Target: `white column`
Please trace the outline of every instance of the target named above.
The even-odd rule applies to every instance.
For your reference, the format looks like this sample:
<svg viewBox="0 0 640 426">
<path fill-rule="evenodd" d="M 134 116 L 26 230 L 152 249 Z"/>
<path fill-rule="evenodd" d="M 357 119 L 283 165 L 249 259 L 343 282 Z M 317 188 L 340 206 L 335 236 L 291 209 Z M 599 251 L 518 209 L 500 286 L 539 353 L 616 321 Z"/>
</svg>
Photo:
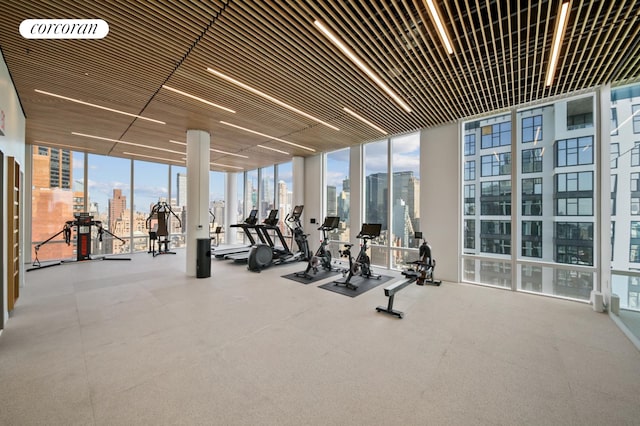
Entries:
<svg viewBox="0 0 640 426">
<path fill-rule="evenodd" d="M 196 262 L 197 254 L 196 239 L 201 238 L 209 238 L 209 165 L 210 133 L 200 130 L 187 130 L 187 195 L 188 203 L 187 208 L 186 257 L 186 272 L 188 276 L 196 276 Z"/>
<path fill-rule="evenodd" d="M 292 207 L 298 205 L 304 205 L 305 202 L 304 197 L 304 193 L 305 189 L 304 185 L 305 181 L 304 176 L 305 170 L 303 157 L 293 157 L 292 160 L 293 187 L 292 192 Z"/>
<path fill-rule="evenodd" d="M 233 172 L 227 172 L 226 176 L 225 195 L 225 211 L 224 224 L 225 242 L 229 244 L 235 244 L 237 241 L 237 235 L 236 228 L 230 228 L 230 225 L 238 223 L 237 210 L 238 205 L 237 192 L 237 173 Z"/>
<path fill-rule="evenodd" d="M 350 198 L 349 212 L 350 242 L 358 244 L 356 237 L 360 231 L 363 222 L 364 202 L 363 176 L 364 170 L 362 162 L 362 145 L 356 145 L 351 147 L 350 152 L 350 172 L 349 176 Z"/>
</svg>

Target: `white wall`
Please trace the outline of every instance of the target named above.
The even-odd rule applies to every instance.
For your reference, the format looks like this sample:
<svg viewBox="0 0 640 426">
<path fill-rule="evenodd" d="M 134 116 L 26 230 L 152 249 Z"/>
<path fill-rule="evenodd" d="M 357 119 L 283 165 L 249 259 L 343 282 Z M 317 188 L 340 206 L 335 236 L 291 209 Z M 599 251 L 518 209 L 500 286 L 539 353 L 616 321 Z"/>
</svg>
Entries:
<svg viewBox="0 0 640 426">
<path fill-rule="evenodd" d="M 421 213 L 420 228 L 433 250 L 433 255 L 437 262 L 435 273 L 437 279 L 459 282 L 460 278 L 459 258 L 461 239 L 459 232 L 461 205 L 459 194 L 460 182 L 460 140 L 458 123 L 435 128 L 422 130 L 420 136 L 421 144 L 420 157 L 420 174 L 421 178 L 420 199 L 420 209 Z"/>
<path fill-rule="evenodd" d="M 0 55 L 0 115 L 4 114 L 4 136 L 0 136 L 0 149 L 4 154 L 4 170 L 2 194 L 3 200 L 3 205 L 6 211 L 7 199 L 7 157 L 12 156 L 16 159 L 25 175 L 31 171 L 25 170 L 25 118 L 3 57 Z M 8 318 L 7 308 L 7 290 L 6 283 L 7 257 L 8 250 L 7 239 L 3 237 L 3 251 L 4 255 L 1 282 L 2 282 L 3 312 L 5 323 Z M 24 241 L 25 220 L 23 214 L 20 221 L 21 225 L 20 234 L 22 238 L 20 249 L 24 257 L 25 248 Z M 0 225 L 3 229 L 3 236 L 7 235 L 7 222 L 3 215 L 3 220 Z M 25 188 L 23 184 L 21 205 L 24 206 Z M 21 287 L 24 283 L 24 267 L 21 272 Z"/>
</svg>

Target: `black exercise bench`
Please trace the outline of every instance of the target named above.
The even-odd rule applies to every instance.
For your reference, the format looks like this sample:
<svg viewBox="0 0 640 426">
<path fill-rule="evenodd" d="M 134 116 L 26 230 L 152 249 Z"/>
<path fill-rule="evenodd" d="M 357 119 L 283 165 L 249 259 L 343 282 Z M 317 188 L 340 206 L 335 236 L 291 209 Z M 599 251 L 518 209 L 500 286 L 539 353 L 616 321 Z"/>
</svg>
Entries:
<svg viewBox="0 0 640 426">
<path fill-rule="evenodd" d="M 384 289 L 385 296 L 389 297 L 388 304 L 386 308 L 383 306 L 379 306 L 376 308 L 377 312 L 381 312 L 396 316 L 399 318 L 403 318 L 404 313 L 393 309 L 393 305 L 395 294 L 407 286 L 415 281 L 415 279 L 411 279 L 403 282 L 398 282 L 391 284 Z"/>
</svg>

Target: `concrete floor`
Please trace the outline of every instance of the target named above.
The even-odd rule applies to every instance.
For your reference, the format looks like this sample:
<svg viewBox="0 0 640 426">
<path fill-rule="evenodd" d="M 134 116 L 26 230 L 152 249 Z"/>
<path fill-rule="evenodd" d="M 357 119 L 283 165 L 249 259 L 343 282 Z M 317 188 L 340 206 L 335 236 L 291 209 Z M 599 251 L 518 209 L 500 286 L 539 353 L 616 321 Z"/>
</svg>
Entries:
<svg viewBox="0 0 640 426">
<path fill-rule="evenodd" d="M 175 255 L 134 254 L 132 262 L 101 261 L 70 264 L 28 273 L 18 304 L 0 339 L 0 425 L 174 425 L 517 425 L 621 425 L 640 424 L 640 353 L 606 314 L 595 313 L 589 305 L 489 288 L 445 282 L 441 287 L 409 286 L 396 296 L 396 308 L 406 313 L 402 320 L 375 312 L 375 306 L 387 304 L 382 285 L 354 298 L 317 288 L 322 282 L 304 285 L 280 277 L 305 268 L 303 263 L 274 267 L 257 274 L 248 272 L 244 266 L 213 260 L 211 279 L 186 278 L 184 250 Z"/>
</svg>

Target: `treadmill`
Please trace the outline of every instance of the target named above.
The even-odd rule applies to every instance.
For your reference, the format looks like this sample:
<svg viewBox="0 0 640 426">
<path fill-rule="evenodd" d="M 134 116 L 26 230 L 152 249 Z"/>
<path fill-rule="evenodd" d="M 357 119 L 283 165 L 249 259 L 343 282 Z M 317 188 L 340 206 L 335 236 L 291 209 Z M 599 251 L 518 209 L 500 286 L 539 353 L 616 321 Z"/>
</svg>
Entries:
<svg viewBox="0 0 640 426">
<path fill-rule="evenodd" d="M 265 227 L 276 226 L 278 222 L 278 209 L 272 209 L 267 218 L 265 218 L 262 224 L 257 224 L 247 227 L 246 233 L 250 229 L 254 229 L 261 243 L 269 246 L 274 250 L 274 243 L 271 237 L 266 231 Z M 245 251 L 228 255 L 224 257 L 227 259 L 232 260 L 237 263 L 246 263 L 248 259 L 251 250 L 256 244 L 255 243 Z"/>
<path fill-rule="evenodd" d="M 252 246 L 256 244 L 256 241 L 249 229 L 254 228 L 257 222 L 258 209 L 252 209 L 248 217 L 244 221 L 243 223 L 230 225 L 231 228 L 241 228 L 249 240 L 250 245 L 246 246 L 230 247 L 231 248 L 220 249 L 216 248 L 212 253 L 217 259 L 224 259 L 226 256 L 239 253 L 249 252 Z M 261 242 L 262 238 L 260 238 Z"/>
</svg>

